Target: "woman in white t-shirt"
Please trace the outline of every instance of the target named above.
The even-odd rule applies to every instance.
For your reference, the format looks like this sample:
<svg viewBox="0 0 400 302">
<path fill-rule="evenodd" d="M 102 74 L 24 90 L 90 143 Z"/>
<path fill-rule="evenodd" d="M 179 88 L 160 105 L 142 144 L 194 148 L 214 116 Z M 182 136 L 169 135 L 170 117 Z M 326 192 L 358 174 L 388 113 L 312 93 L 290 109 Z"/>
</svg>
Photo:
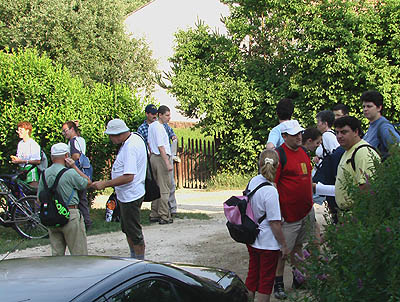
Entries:
<svg viewBox="0 0 400 302">
<path fill-rule="evenodd" d="M 276 269 L 279 257 L 287 257 L 288 250 L 281 226 L 281 216 L 278 192 L 273 183 L 279 162 L 279 157 L 275 150 L 267 149 L 260 154 L 259 163 L 259 168 L 260 174 L 251 179 L 248 188 L 250 192 L 262 183 L 269 182 L 271 185 L 264 186 L 257 190 L 251 198 L 250 201 L 254 216 L 256 222 L 264 215 L 266 215 L 265 219 L 259 225 L 260 232 L 253 244 L 247 246 L 249 254 L 249 269 L 245 284 L 254 300 L 255 292 L 258 292 L 258 301 L 266 302 L 270 301 L 270 296 L 274 283 Z"/>
<path fill-rule="evenodd" d="M 26 182 L 33 187 L 38 187 L 39 175 L 38 170 L 36 166 L 40 164 L 41 157 L 40 154 L 41 152 L 40 147 L 30 136 L 32 132 L 32 126 L 30 122 L 24 121 L 18 123 L 17 128 L 17 132 L 21 140 L 18 144 L 16 156 L 12 155 L 11 156 L 12 163 L 19 164 L 20 168 L 24 170 L 28 170 Z"/>
<path fill-rule="evenodd" d="M 86 154 L 86 143 L 84 138 L 80 136 L 80 132 L 78 128 L 78 121 L 66 121 L 62 126 L 62 133 L 65 138 L 68 139 L 68 145 L 70 149 L 70 156 L 76 163 L 80 158 L 81 154 Z M 77 192 L 80 200 L 78 207 L 82 214 L 84 218 L 85 226 L 87 230 L 91 227 L 92 223 L 90 216 L 90 209 L 87 196 L 87 190 L 85 189 Z"/>
</svg>

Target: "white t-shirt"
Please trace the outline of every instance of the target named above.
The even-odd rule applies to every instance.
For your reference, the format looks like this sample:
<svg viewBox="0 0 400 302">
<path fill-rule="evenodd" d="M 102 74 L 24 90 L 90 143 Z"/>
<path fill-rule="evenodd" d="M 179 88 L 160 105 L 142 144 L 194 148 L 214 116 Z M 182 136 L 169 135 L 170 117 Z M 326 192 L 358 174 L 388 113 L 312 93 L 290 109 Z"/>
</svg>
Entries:
<svg viewBox="0 0 400 302">
<path fill-rule="evenodd" d="M 273 233 L 270 226 L 269 221 L 281 221 L 281 216 L 278 191 L 274 186 L 267 185 L 267 186 L 262 187 L 251 197 L 250 201 L 254 216 L 256 221 L 266 213 L 266 217 L 259 226 L 260 232 L 255 241 L 251 246 L 258 249 L 269 250 L 279 250 L 280 246 Z M 253 190 L 260 184 L 264 182 L 268 182 L 262 175 L 258 175 L 251 179 L 249 186 L 249 190 Z"/>
<path fill-rule="evenodd" d="M 114 179 L 125 174 L 133 174 L 134 178 L 133 181 L 126 184 L 115 187 L 117 197 L 120 202 L 131 202 L 136 200 L 145 195 L 145 181 L 147 165 L 147 156 L 145 144 L 141 137 L 132 133 L 129 138 L 125 141 L 121 147 L 113 164 L 112 169 L 111 178 Z"/>
<path fill-rule="evenodd" d="M 72 154 L 72 151 L 76 150 L 81 152 L 82 153 L 86 155 L 86 143 L 84 138 L 80 136 L 77 136 L 68 141 L 68 145 L 70 149 L 70 154 Z M 71 146 L 71 141 L 75 142 L 74 143 L 74 146 Z"/>
<path fill-rule="evenodd" d="M 160 156 L 160 152 L 158 148 L 159 147 L 163 146 L 165 148 L 166 154 L 171 155 L 171 150 L 167 133 L 164 127 L 159 121 L 155 121 L 149 125 L 148 134 L 148 143 L 152 153 Z"/>
<path fill-rule="evenodd" d="M 41 153 L 39 144 L 35 142 L 32 138 L 29 138 L 25 143 L 22 139 L 18 144 L 17 149 L 17 157 L 25 161 L 28 160 L 40 160 L 41 158 L 40 153 Z M 24 164 L 20 164 L 20 166 L 24 166 Z"/>
<path fill-rule="evenodd" d="M 339 144 L 337 140 L 336 135 L 332 132 L 331 131 L 333 130 L 328 130 L 322 134 L 322 143 L 317 149 L 316 150 L 316 154 L 319 158 L 323 158 L 324 157 L 322 144 L 323 144 L 323 145 L 325 149 L 328 153 L 332 153 L 338 146 L 339 148 Z"/>
</svg>

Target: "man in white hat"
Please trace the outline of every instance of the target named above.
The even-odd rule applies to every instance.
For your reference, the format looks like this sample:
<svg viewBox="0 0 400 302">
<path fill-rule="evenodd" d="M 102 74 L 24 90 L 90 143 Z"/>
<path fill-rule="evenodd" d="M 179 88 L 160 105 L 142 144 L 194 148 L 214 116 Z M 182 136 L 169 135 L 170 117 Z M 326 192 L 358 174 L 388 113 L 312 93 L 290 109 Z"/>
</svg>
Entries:
<svg viewBox="0 0 400 302">
<path fill-rule="evenodd" d="M 67 245 L 71 255 L 88 255 L 87 243 L 84 219 L 78 208 L 79 200 L 78 191 L 86 189 L 91 183 L 90 179 L 75 165 L 75 161 L 69 157 L 69 148 L 67 144 L 63 143 L 57 143 L 51 147 L 51 154 L 52 164 L 49 168 L 45 169 L 40 179 L 38 189 L 38 196 L 43 189 L 44 191 L 43 174 L 49 188 L 53 185 L 57 175 L 66 167 L 70 168 L 60 178 L 56 189 L 68 207 L 70 214 L 69 222 L 66 225 L 58 227 L 49 227 L 49 235 L 51 246 L 53 256 L 64 256 Z"/>
<path fill-rule="evenodd" d="M 281 212 L 284 222 L 282 226 L 287 245 L 291 253 L 291 264 L 295 266 L 297 261 L 295 256 L 296 252 L 301 258 L 302 254 L 302 246 L 306 241 L 310 234 L 314 234 L 315 215 L 313 210 L 311 173 L 312 169 L 310 158 L 302 147 L 302 132 L 305 130 L 300 125 L 297 120 L 290 120 L 282 123 L 281 128 L 282 136 L 285 142 L 277 149 L 280 159 L 280 164 L 277 171 L 275 181 L 279 195 L 280 206 Z M 275 297 L 279 299 L 283 299 L 287 297 L 284 291 L 283 277 L 285 261 L 281 259 L 278 264 L 275 282 L 274 291 Z M 293 285 L 295 288 L 299 286 L 296 279 L 293 277 Z"/>
<path fill-rule="evenodd" d="M 124 121 L 120 119 L 113 119 L 107 125 L 105 133 L 109 135 L 110 140 L 115 144 L 121 144 L 120 148 L 112 167 L 111 180 L 101 181 L 97 181 L 93 183 L 92 188 L 99 190 L 109 187 L 114 187 L 121 212 L 121 229 L 126 235 L 132 258 L 140 259 L 144 259 L 145 249 L 145 244 L 140 221 L 140 211 L 145 193 L 145 181 L 147 165 L 147 156 L 145 143 L 141 137 L 130 132 Z"/>
</svg>

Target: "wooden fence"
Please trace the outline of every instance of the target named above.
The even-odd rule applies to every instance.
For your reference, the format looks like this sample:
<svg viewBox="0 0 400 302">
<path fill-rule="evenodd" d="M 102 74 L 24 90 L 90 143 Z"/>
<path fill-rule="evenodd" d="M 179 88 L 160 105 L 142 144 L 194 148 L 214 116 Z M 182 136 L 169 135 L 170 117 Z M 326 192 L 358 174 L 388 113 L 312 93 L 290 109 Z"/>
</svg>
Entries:
<svg viewBox="0 0 400 302">
<path fill-rule="evenodd" d="M 217 167 L 215 156 L 216 151 L 218 147 L 218 139 L 216 139 L 212 142 L 198 139 L 187 139 L 187 144 L 183 143 L 185 139 L 181 138 L 181 144 L 178 143 L 177 155 L 180 159 L 180 163 L 174 162 L 174 174 L 176 186 L 180 188 L 191 188 L 202 189 L 206 187 L 206 181 Z"/>
</svg>

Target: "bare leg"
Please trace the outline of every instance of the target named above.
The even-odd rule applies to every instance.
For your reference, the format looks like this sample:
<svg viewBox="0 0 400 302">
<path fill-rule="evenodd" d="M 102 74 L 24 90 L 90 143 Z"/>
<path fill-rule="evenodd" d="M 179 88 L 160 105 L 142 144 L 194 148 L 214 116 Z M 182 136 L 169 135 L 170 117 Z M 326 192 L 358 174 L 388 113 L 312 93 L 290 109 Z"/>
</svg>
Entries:
<svg viewBox="0 0 400 302">
<path fill-rule="evenodd" d="M 143 260 L 144 259 L 145 251 L 145 246 L 144 242 L 142 245 L 135 245 L 132 240 L 128 237 L 126 237 L 127 239 L 128 244 L 131 250 L 133 250 L 135 253 L 135 258 Z"/>
<path fill-rule="evenodd" d="M 270 295 L 262 294 L 259 293 L 258 295 L 257 302 L 270 302 Z"/>
</svg>

